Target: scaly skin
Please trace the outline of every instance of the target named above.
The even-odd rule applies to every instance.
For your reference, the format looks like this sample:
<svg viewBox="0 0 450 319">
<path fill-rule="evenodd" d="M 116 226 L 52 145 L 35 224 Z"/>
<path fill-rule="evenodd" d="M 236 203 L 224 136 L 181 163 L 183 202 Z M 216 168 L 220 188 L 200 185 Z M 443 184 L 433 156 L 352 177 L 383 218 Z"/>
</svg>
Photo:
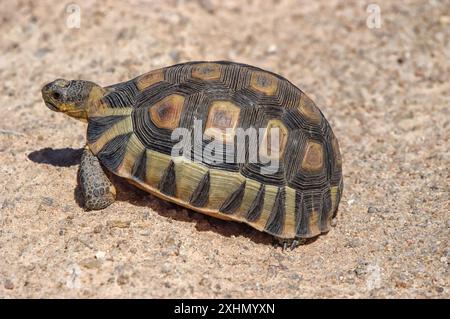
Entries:
<svg viewBox="0 0 450 319">
<path fill-rule="evenodd" d="M 79 181 L 81 188 L 83 197 L 85 202 L 84 205 L 87 210 L 99 210 L 105 208 L 115 202 L 116 192 L 115 188 L 108 178 L 98 160 L 87 147 L 86 147 L 82 155 L 81 162 L 78 174 Z"/>
</svg>

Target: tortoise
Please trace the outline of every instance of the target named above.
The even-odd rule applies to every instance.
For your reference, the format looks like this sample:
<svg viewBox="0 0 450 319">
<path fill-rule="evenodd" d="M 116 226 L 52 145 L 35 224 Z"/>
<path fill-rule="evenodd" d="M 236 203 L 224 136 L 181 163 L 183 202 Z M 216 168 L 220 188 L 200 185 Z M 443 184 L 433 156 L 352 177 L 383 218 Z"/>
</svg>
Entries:
<svg viewBox="0 0 450 319">
<path fill-rule="evenodd" d="M 294 247 L 302 241 L 328 232 L 337 211 L 343 188 L 342 163 L 338 142 L 327 120 L 311 99 L 302 91 L 282 76 L 250 65 L 224 61 L 210 62 L 200 61 L 179 64 L 151 71 L 128 81 L 105 87 L 89 81 L 58 79 L 42 87 L 42 95 L 47 107 L 88 123 L 87 128 L 87 142 L 82 155 L 78 176 L 86 210 L 104 209 L 115 201 L 116 191 L 108 176 L 109 172 L 119 176 L 142 189 L 158 197 L 193 210 L 222 219 L 242 222 L 272 235 L 284 245 Z"/>
</svg>

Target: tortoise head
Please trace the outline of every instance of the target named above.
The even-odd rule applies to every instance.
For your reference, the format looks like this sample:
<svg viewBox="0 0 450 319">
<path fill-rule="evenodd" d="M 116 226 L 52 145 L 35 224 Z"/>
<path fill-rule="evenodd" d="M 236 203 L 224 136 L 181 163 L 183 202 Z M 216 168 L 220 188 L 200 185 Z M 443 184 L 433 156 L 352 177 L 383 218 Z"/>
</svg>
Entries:
<svg viewBox="0 0 450 319">
<path fill-rule="evenodd" d="M 70 80 L 58 79 L 45 85 L 42 89 L 42 97 L 47 107 L 54 111 L 61 112 L 80 120 L 87 120 L 88 114 L 99 105 L 100 100 L 105 95 L 106 90 L 93 82 L 81 80 Z"/>
</svg>

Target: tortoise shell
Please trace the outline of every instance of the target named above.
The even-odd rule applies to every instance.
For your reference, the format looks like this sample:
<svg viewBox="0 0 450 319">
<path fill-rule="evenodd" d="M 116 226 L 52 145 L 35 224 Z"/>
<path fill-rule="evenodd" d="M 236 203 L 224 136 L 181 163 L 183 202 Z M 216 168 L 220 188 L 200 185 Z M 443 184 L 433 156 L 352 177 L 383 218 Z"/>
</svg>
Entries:
<svg viewBox="0 0 450 319">
<path fill-rule="evenodd" d="M 156 196 L 196 211 L 223 219 L 243 222 L 255 228 L 280 238 L 310 238 L 329 231 L 331 220 L 337 211 L 343 187 L 340 152 L 337 140 L 322 113 L 303 92 L 283 77 L 252 66 L 228 62 L 190 62 L 152 71 L 128 81 L 107 87 L 108 93 L 103 98 L 96 114 L 88 119 L 87 142 L 91 150 L 108 170 Z M 236 143 L 238 133 L 251 128 L 257 129 L 257 141 L 247 137 Z M 253 155 L 279 163 L 275 170 L 266 169 L 268 161 L 249 161 Z M 277 148 L 272 149 L 268 141 L 273 128 L 277 129 Z M 226 148 L 230 145 L 243 146 L 245 157 L 240 161 L 236 160 L 236 147 Z M 192 134 L 190 138 L 179 138 L 179 130 Z M 212 141 L 225 147 L 211 150 Z M 174 149 L 181 144 L 185 146 L 181 151 Z M 232 160 L 210 160 L 219 158 Z"/>
</svg>

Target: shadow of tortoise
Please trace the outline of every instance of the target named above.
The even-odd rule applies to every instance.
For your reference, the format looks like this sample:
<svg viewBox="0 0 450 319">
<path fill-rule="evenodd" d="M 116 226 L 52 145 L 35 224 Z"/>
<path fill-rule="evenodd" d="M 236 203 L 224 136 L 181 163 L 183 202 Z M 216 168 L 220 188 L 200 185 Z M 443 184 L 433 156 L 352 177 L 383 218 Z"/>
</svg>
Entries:
<svg viewBox="0 0 450 319">
<path fill-rule="evenodd" d="M 34 151 L 28 154 L 28 158 L 32 161 L 36 163 L 43 164 L 49 164 L 54 166 L 63 167 L 68 167 L 80 164 L 83 148 L 78 149 L 68 148 L 57 149 L 49 148 L 45 148 L 40 150 Z"/>
</svg>

